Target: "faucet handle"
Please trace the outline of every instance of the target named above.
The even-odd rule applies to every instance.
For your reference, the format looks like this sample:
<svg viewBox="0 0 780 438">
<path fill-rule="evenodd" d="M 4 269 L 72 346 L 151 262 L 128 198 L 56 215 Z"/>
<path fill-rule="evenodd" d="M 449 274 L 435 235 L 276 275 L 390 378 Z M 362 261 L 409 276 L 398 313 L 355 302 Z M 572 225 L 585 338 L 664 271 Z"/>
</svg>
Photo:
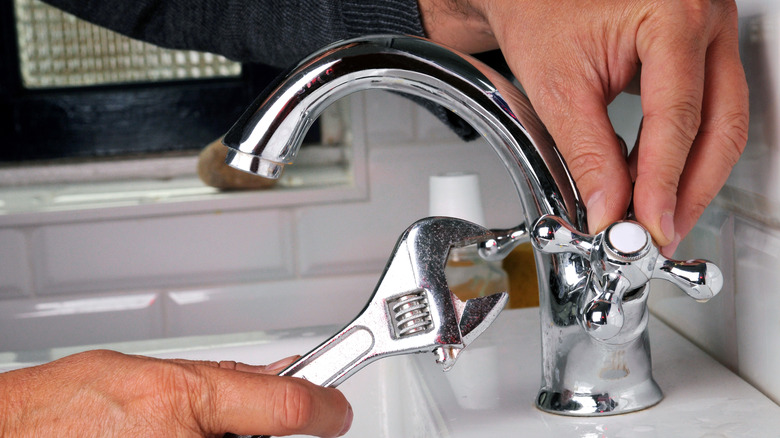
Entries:
<svg viewBox="0 0 780 438">
<path fill-rule="evenodd" d="M 589 261 L 590 267 L 587 284 L 579 312 L 582 324 L 589 333 L 597 339 L 606 340 L 618 335 L 624 324 L 623 293 L 643 287 L 652 277 L 672 282 L 697 301 L 705 302 L 719 292 L 723 283 L 722 273 L 714 263 L 704 260 L 677 261 L 664 257 L 652 240 L 648 231 L 639 223 L 631 221 L 621 221 L 613 223 L 602 232 L 592 236 L 578 231 L 560 217 L 544 215 L 533 225 L 531 232 L 531 241 L 538 250 L 548 253 L 573 253 L 581 255 Z"/>
<path fill-rule="evenodd" d="M 721 271 L 718 266 L 711 262 L 706 260 L 697 259 L 685 261 L 679 261 L 668 259 L 659 254 L 652 277 L 666 280 L 676 285 L 694 299 L 700 302 L 705 302 L 719 293 L 723 284 L 723 276 Z"/>
<path fill-rule="evenodd" d="M 609 226 L 604 232 L 605 236 L 604 241 L 608 259 L 614 263 L 634 263 L 636 268 L 640 269 L 649 279 L 653 278 L 666 280 L 674 284 L 695 300 L 705 302 L 716 295 L 723 286 L 723 276 L 718 266 L 707 260 L 696 259 L 684 261 L 680 261 L 667 258 L 661 254 L 657 246 L 652 241 L 649 233 L 641 224 L 631 221 L 620 221 Z M 632 284 L 633 289 L 641 285 Z"/>
<path fill-rule="evenodd" d="M 544 215 L 538 219 L 531 229 L 531 240 L 534 246 L 539 250 L 546 253 L 577 253 L 589 259 L 593 248 L 594 237 L 580 232 L 573 228 L 570 224 L 559 217 L 550 215 Z"/>
</svg>

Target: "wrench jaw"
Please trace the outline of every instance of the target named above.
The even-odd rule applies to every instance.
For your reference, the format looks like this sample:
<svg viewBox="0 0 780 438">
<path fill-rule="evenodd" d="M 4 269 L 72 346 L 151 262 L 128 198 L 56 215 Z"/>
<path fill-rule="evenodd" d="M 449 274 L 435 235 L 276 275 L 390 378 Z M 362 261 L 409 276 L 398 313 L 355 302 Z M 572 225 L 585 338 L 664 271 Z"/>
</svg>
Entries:
<svg viewBox="0 0 780 438">
<path fill-rule="evenodd" d="M 477 243 L 495 237 L 489 230 L 465 220 L 441 217 L 432 217 L 417 221 L 402 234 L 379 282 L 371 298 L 360 314 L 341 331 L 282 371 L 280 375 L 300 377 L 319 385 L 334 387 L 371 362 L 387 356 L 414 353 L 435 353 L 437 362 L 447 371 L 453 366 L 460 352 L 492 323 L 508 301 L 507 293 L 503 292 L 462 302 L 449 290 L 444 272 L 450 248 Z"/>
<path fill-rule="evenodd" d="M 465 302 L 464 309 L 460 312 L 459 321 L 459 327 L 463 343 L 469 345 L 489 327 L 507 304 L 509 297 L 508 292 L 499 292 L 491 295 L 470 299 Z"/>
<path fill-rule="evenodd" d="M 459 345 L 450 344 L 435 347 L 433 352 L 436 357 L 436 363 L 440 364 L 445 372 L 450 370 L 454 365 L 461 351 L 470 344 L 490 326 L 505 306 L 509 297 L 507 292 L 501 292 L 487 296 L 470 299 L 464 302 L 452 294 L 452 299 L 458 322 L 458 330 L 460 337 Z"/>
<path fill-rule="evenodd" d="M 445 269 L 450 249 L 486 241 L 495 237 L 491 231 L 479 225 L 460 219 L 445 217 L 430 217 L 419 221 L 411 226 L 399 241 L 399 249 L 403 245 L 408 256 L 408 272 L 412 273 L 418 288 L 428 296 L 430 312 L 435 329 L 435 337 L 432 344 L 420 346 L 434 352 L 437 362 L 447 371 L 454 365 L 460 352 L 464 348 L 488 327 L 508 301 L 508 294 L 502 293 L 461 302 L 450 290 L 446 280 Z"/>
</svg>

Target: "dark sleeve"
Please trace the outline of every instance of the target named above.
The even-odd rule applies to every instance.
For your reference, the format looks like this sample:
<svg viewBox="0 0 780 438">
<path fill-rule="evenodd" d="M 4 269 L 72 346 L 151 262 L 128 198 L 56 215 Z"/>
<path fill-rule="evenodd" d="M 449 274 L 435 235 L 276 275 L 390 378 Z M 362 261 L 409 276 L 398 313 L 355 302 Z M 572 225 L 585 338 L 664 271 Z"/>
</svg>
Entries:
<svg viewBox="0 0 780 438">
<path fill-rule="evenodd" d="M 193 50 L 215 53 L 240 62 L 253 62 L 279 67 L 287 67 L 324 46 L 338 40 L 370 34 L 388 33 L 424 36 L 417 0 L 154 0 L 43 0 L 48 3 L 90 22 L 133 38 L 169 48 Z M 440 106 L 417 99 L 420 103 L 465 139 L 476 138 L 476 132 L 460 118 Z"/>
<path fill-rule="evenodd" d="M 113 30 L 124 35 L 168 48 L 195 50 L 216 53 L 241 62 L 255 62 L 280 67 L 287 67 L 320 48 L 337 40 L 375 33 L 409 34 L 423 37 L 424 33 L 416 0 L 347 0 L 333 1 L 311 0 L 65 0 L 44 0 L 48 3 L 93 23 Z"/>
</svg>

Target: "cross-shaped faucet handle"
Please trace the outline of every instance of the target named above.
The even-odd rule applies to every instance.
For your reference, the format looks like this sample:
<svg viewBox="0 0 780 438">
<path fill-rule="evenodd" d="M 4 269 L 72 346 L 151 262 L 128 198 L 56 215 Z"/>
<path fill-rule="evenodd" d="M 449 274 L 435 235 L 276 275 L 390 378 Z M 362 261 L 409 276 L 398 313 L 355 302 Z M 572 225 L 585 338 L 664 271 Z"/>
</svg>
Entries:
<svg viewBox="0 0 780 438">
<path fill-rule="evenodd" d="M 641 224 L 631 221 L 621 221 L 613 223 L 603 231 L 595 235 L 589 235 L 578 231 L 560 217 L 544 215 L 534 224 L 531 231 L 531 240 L 536 249 L 548 253 L 574 253 L 582 256 L 591 264 L 586 286 L 592 290 L 582 296 L 589 297 L 580 303 L 579 314 L 584 327 L 596 339 L 607 340 L 618 334 L 624 325 L 623 302 L 626 293 L 642 287 L 653 277 L 672 282 L 694 299 L 701 302 L 707 301 L 719 292 L 723 283 L 722 273 L 714 263 L 700 259 L 681 261 L 669 259 L 660 254 L 648 231 Z"/>
</svg>

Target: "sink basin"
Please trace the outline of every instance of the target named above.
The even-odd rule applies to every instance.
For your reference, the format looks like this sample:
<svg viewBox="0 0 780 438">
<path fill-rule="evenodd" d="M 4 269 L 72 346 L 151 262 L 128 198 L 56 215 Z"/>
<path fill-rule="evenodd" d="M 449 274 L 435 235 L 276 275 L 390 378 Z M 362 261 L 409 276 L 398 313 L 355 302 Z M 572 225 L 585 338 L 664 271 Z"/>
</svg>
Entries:
<svg viewBox="0 0 780 438">
<path fill-rule="evenodd" d="M 536 410 L 534 403 L 540 379 L 540 341 L 538 309 L 505 310 L 490 329 L 464 351 L 453 369 L 446 374 L 435 364 L 433 355 L 398 356 L 379 361 L 365 368 L 340 386 L 355 410 L 355 419 L 348 437 L 446 437 L 515 436 L 522 429 L 524 436 L 595 437 L 622 437 L 719 436 L 738 437 L 774 436 L 780 428 L 780 407 L 747 383 L 655 318 L 650 323 L 654 375 L 665 394 L 665 399 L 655 407 L 631 414 L 597 418 L 556 416 Z M 283 337 L 236 345 L 206 346 L 155 354 L 159 357 L 182 357 L 194 359 L 235 360 L 250 363 L 267 363 L 288 355 L 304 353 L 336 331 L 334 327 L 287 333 Z"/>
<path fill-rule="evenodd" d="M 565 417 L 537 411 L 534 404 L 540 377 L 540 326 L 537 308 L 504 311 L 487 331 L 464 351 L 453 369 L 446 374 L 435 364 L 433 355 L 395 356 L 370 365 L 339 386 L 352 404 L 355 414 L 353 426 L 347 437 L 442 437 L 517 436 L 520 431 L 522 436 L 590 437 L 747 437 L 776 436 L 780 426 L 780 407 L 657 319 L 651 318 L 650 325 L 654 375 L 665 394 L 664 400 L 654 407 L 634 413 L 607 417 Z M 249 363 L 268 363 L 289 355 L 305 353 L 334 333 L 340 327 L 319 327 L 268 333 L 264 332 L 126 343 L 99 347 L 164 358 L 184 358 L 202 360 L 234 360 Z M 52 353 L 52 358 L 74 352 L 61 350 Z M 13 368 L 6 363 L 0 370 Z"/>
</svg>

